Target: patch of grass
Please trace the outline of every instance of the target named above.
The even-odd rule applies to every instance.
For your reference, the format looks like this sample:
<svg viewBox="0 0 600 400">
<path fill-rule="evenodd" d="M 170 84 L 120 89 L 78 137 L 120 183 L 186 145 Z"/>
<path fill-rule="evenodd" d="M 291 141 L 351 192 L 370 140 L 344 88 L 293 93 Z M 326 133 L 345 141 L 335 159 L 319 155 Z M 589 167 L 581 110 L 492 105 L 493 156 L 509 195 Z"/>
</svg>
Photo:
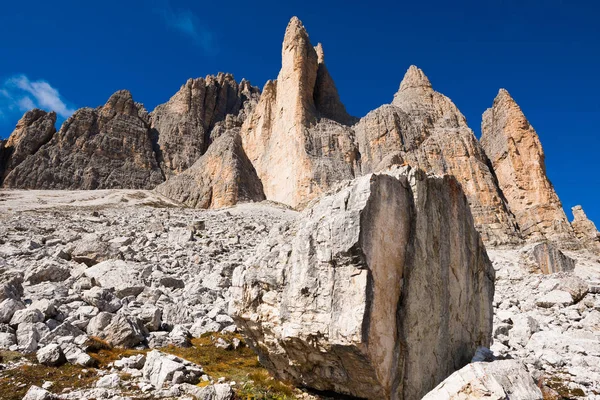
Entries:
<svg viewBox="0 0 600 400">
<path fill-rule="evenodd" d="M 211 336 L 216 338 L 220 337 L 229 342 L 234 338 L 242 339 L 239 335 L 231 334 L 209 334 L 200 338 L 192 339 L 193 346 L 189 348 L 167 347 L 160 350 L 199 364 L 206 373 L 216 380 L 222 377 L 229 381 L 234 381 L 238 384 L 236 388 L 236 394 L 240 399 L 273 400 L 288 400 L 295 399 L 293 386 L 275 379 L 259 364 L 256 354 L 245 345 L 234 350 L 225 350 L 214 346 Z"/>
<path fill-rule="evenodd" d="M 21 400 L 31 385 L 41 386 L 46 381 L 50 381 L 54 383 L 51 391 L 55 393 L 59 393 L 66 389 L 74 388 L 79 389 L 93 386 L 93 385 L 98 378 L 95 370 L 66 364 L 60 367 L 49 367 L 38 364 L 32 365 L 24 365 L 10 370 L 0 371 L 0 398 L 3 400 Z"/>
<path fill-rule="evenodd" d="M 11 351 L 0 350 L 0 362 L 7 363 L 15 361 L 25 357 L 20 353 L 18 352 Z"/>
</svg>

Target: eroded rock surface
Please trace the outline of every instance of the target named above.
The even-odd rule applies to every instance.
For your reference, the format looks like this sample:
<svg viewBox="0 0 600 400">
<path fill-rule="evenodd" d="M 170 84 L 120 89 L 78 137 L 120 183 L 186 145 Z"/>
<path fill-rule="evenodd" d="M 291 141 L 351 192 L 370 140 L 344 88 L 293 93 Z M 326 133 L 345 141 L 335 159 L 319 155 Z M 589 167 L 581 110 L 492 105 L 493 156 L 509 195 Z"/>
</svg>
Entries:
<svg viewBox="0 0 600 400">
<path fill-rule="evenodd" d="M 234 129 L 217 138 L 204 155 L 189 169 L 177 176 L 170 179 L 156 188 L 157 192 L 188 206 L 195 208 L 217 208 L 234 205 L 241 202 L 260 201 L 265 199 L 262 183 L 259 179 L 253 166 L 243 150 L 239 129 Z"/>
<path fill-rule="evenodd" d="M 287 27 L 282 47 L 282 67 L 276 81 L 267 82 L 255 111 L 245 122 L 241 133 L 244 149 L 262 182 L 266 198 L 295 207 L 302 206 L 337 182 L 354 177 L 358 159 L 358 155 L 351 128 L 331 118 L 344 120 L 346 116 L 332 81 L 317 53 L 311 44 L 307 33 L 301 22 L 294 16 Z"/>
<path fill-rule="evenodd" d="M 56 113 L 52 112 L 46 112 L 39 109 L 34 109 L 25 113 L 17 124 L 15 129 L 11 134 L 9 138 L 4 144 L 3 149 L 0 150 L 0 185 L 5 177 L 15 168 L 27 157 L 35 153 L 39 148 L 50 140 L 56 131 L 55 125 L 56 121 Z"/>
<path fill-rule="evenodd" d="M 14 188 L 43 189 L 94 189 L 117 188 L 153 188 L 164 180 L 153 150 L 149 127 L 148 114 L 141 104 L 135 102 L 128 91 L 119 91 L 112 95 L 105 105 L 96 109 L 86 108 L 79 110 L 67 120 L 56 134 L 34 154 L 26 158 L 5 177 L 4 186 Z"/>
<path fill-rule="evenodd" d="M 574 218 L 571 225 L 576 236 L 583 245 L 584 246 L 595 254 L 600 255 L 600 233 L 593 222 L 587 216 L 581 206 L 574 206 L 572 210 Z"/>
<path fill-rule="evenodd" d="M 468 125 L 464 117 L 450 99 L 434 90 L 429 80 L 423 71 L 412 65 L 406 73 L 398 91 L 395 95 L 392 104 L 383 106 L 369 113 L 355 126 L 356 136 L 361 156 L 361 167 L 363 173 L 375 172 L 394 164 L 408 164 L 436 174 L 453 174 L 461 184 L 468 198 L 476 225 L 486 243 L 493 244 L 519 243 L 519 233 L 495 180 L 494 175 L 487 164 L 487 157 Z"/>
<path fill-rule="evenodd" d="M 538 135 L 530 124 L 517 104 L 506 90 L 501 89 L 494 101 L 493 106 L 483 114 L 481 143 L 494 168 L 501 189 L 508 202 L 510 209 L 514 214 L 524 237 L 531 240 L 547 239 L 557 241 L 564 247 L 575 246 L 573 232 L 564 212 L 560 201 L 546 173 L 544 153 Z"/>
<path fill-rule="evenodd" d="M 279 376 L 309 387 L 369 398 L 420 398 L 457 368 L 468 363 L 479 345 L 486 345 L 490 338 L 494 274 L 479 235 L 474 227 L 467 201 L 457 181 L 451 177 L 428 177 L 422 172 L 403 168 L 380 175 L 368 175 L 345 184 L 304 211 L 296 223 L 280 225 L 258 249 L 255 257 L 234 272 L 230 311 L 265 366 Z"/>
<path fill-rule="evenodd" d="M 225 120 L 227 116 L 237 117 L 243 122 L 247 114 L 258 100 L 260 93 L 259 89 L 250 85 L 247 81 L 236 82 L 232 75 L 220 73 L 216 76 L 188 80 L 167 103 L 157 106 L 150 116 L 151 126 L 158 139 L 158 157 L 164 172 L 168 177 L 173 174 L 178 174 L 191 167 L 206 151 L 211 141 L 211 132 L 217 123 Z"/>
</svg>

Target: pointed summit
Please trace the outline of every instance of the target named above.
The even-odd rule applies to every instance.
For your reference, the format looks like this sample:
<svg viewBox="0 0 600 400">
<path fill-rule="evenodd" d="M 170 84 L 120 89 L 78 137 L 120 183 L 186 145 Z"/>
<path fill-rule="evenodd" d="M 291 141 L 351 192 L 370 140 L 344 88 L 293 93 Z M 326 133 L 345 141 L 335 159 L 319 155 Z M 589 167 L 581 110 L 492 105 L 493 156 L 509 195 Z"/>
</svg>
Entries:
<svg viewBox="0 0 600 400">
<path fill-rule="evenodd" d="M 537 134 L 515 101 L 505 89 L 500 89 L 491 107 L 483 114 L 481 143 L 496 172 L 499 185 L 510 207 L 516 218 L 524 238 L 534 240 L 546 239 L 561 242 L 563 247 L 570 246 L 575 238 L 558 197 L 546 173 L 544 152 Z"/>
<path fill-rule="evenodd" d="M 262 182 L 266 198 L 300 208 L 307 202 L 327 190 L 335 182 L 354 177 L 354 170 L 358 157 L 351 130 L 345 120 L 350 120 L 341 102 L 332 79 L 325 67 L 322 46 L 313 47 L 305 28 L 297 17 L 293 17 L 288 24 L 282 46 L 282 66 L 276 81 L 267 85 L 251 118 L 245 123 L 241 133 L 244 149 Z"/>
<path fill-rule="evenodd" d="M 413 88 L 433 88 L 428 78 L 421 69 L 414 65 L 411 65 L 407 71 L 400 85 L 399 91 L 402 91 Z"/>
</svg>

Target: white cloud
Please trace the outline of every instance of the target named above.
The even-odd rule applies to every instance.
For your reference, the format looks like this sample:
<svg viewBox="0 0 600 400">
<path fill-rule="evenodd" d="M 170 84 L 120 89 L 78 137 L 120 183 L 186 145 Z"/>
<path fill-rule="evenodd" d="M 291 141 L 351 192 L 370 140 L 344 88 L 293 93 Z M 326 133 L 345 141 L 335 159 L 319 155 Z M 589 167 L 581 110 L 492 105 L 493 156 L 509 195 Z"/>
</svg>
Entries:
<svg viewBox="0 0 600 400">
<path fill-rule="evenodd" d="M 31 81 L 26 75 L 16 75 L 6 80 L 0 88 L 0 118 L 5 118 L 18 113 L 22 113 L 33 108 L 39 108 L 48 111 L 54 111 L 61 117 L 66 119 L 75 111 L 61 96 L 58 90 L 53 87 L 47 82 L 43 80 Z"/>
</svg>

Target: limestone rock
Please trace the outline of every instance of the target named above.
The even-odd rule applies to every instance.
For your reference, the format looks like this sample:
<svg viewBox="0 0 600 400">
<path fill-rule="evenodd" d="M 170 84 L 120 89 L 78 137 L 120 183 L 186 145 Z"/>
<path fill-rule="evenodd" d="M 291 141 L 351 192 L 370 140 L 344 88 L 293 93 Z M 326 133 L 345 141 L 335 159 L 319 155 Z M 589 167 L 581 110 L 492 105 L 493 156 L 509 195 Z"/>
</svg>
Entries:
<svg viewBox="0 0 600 400">
<path fill-rule="evenodd" d="M 56 121 L 56 113 L 52 112 L 46 112 L 39 109 L 34 109 L 26 112 L 17 124 L 15 129 L 10 136 L 4 145 L 4 148 L 0 154 L 0 184 L 3 178 L 28 157 L 36 152 L 39 148 L 50 140 L 56 131 L 55 125 Z"/>
<path fill-rule="evenodd" d="M 526 266 L 528 266 L 535 272 L 539 271 L 544 274 L 550 274 L 558 272 L 566 272 L 573 271 L 576 263 L 575 260 L 565 255 L 554 245 L 548 242 L 544 242 L 528 246 L 525 247 L 522 251 Z"/>
<path fill-rule="evenodd" d="M 249 82 L 243 80 L 238 84 L 231 74 L 220 73 L 216 76 L 207 76 L 206 78 L 190 79 L 180 89 L 167 103 L 160 105 L 149 115 L 154 135 L 158 137 L 158 157 L 162 167 L 167 176 L 180 173 L 192 166 L 200 156 L 204 154 L 209 146 L 211 132 L 217 123 L 225 120 L 227 116 L 236 116 L 243 120 L 253 105 L 258 102 L 260 92 L 258 88 L 251 86 Z"/>
<path fill-rule="evenodd" d="M 55 344 L 50 344 L 42 348 L 37 351 L 36 357 L 39 363 L 44 365 L 51 366 L 56 366 L 61 364 L 65 362 L 65 358 L 63 353 L 59 345 Z"/>
<path fill-rule="evenodd" d="M 422 172 L 399 167 L 382 175 L 367 175 L 345 184 L 305 210 L 295 223 L 282 225 L 273 231 L 248 262 L 234 271 L 231 293 L 230 313 L 265 367 L 278 376 L 304 386 L 367 398 L 420 398 L 456 369 L 468 363 L 479 345 L 489 346 L 492 329 L 492 307 L 494 272 L 479 235 L 475 229 L 468 204 L 459 184 L 452 176 L 428 177 Z"/>
<path fill-rule="evenodd" d="M 5 187 L 33 189 L 97 189 L 120 188 L 153 188 L 164 180 L 154 153 L 147 112 L 141 104 L 135 103 L 129 91 L 119 91 L 112 95 L 105 105 L 96 109 L 84 108 L 77 111 L 67 120 L 56 134 L 34 154 L 28 157 L 8 174 L 3 183 Z"/>
<path fill-rule="evenodd" d="M 84 271 L 85 276 L 91 279 L 103 288 L 110 289 L 114 289 L 117 296 L 121 298 L 132 295 L 136 296 L 142 292 L 146 286 L 141 277 L 141 266 L 135 263 L 119 260 L 107 260 L 93 266 Z M 105 298 L 104 294 L 102 297 Z"/>
<path fill-rule="evenodd" d="M 319 56 L 311 44 L 307 33 L 301 22 L 294 16 L 287 26 L 282 49 L 282 67 L 276 81 L 267 81 L 259 102 L 251 116 L 245 121 L 241 131 L 244 150 L 255 168 L 263 187 L 266 198 L 295 207 L 301 207 L 325 191 L 338 181 L 354 177 L 358 164 L 358 152 L 354 142 L 354 135 L 350 126 L 328 118 L 344 119 L 340 104 L 336 99 L 335 87 L 323 65 L 319 74 Z"/>
<path fill-rule="evenodd" d="M 514 360 L 502 360 L 489 363 L 479 362 L 469 364 L 451 375 L 425 396 L 422 400 L 462 400 L 483 398 L 493 400 L 502 400 L 506 399 L 517 400 L 542 400 L 542 393 L 523 364 Z"/>
<path fill-rule="evenodd" d="M 600 234 L 595 225 L 587 216 L 581 206 L 578 205 L 572 208 L 574 219 L 571 223 L 571 225 L 576 236 L 583 245 L 591 251 L 600 255 Z"/>
<path fill-rule="evenodd" d="M 524 237 L 530 240 L 546 239 L 560 242 L 561 246 L 573 247 L 574 235 L 558 197 L 546 174 L 544 153 L 538 135 L 530 124 L 517 104 L 506 90 L 501 88 L 491 108 L 483 114 L 481 143 L 492 164 L 502 191 Z"/>
<path fill-rule="evenodd" d="M 53 400 L 57 398 L 57 397 L 48 391 L 38 386 L 32 385 L 28 390 L 22 400 Z"/>
<path fill-rule="evenodd" d="M 137 321 L 122 315 L 116 315 L 111 319 L 110 323 L 106 326 L 102 332 L 101 337 L 113 346 L 126 348 L 130 348 L 142 342 L 144 338 L 142 331 Z"/>
<path fill-rule="evenodd" d="M 203 373 L 202 369 L 198 366 L 190 362 L 171 355 L 166 354 L 156 350 L 152 350 L 147 354 L 145 363 L 143 369 L 143 375 L 155 388 L 160 389 L 166 382 L 181 383 L 185 382 L 195 384 Z"/>
<path fill-rule="evenodd" d="M 170 179 L 156 188 L 157 192 L 174 200 L 193 208 L 217 208 L 234 205 L 241 202 L 254 201 L 260 201 L 265 199 L 262 185 L 253 166 L 244 152 L 238 129 L 230 131 L 217 138 L 205 154 L 196 161 L 192 167 L 177 176 Z"/>
<path fill-rule="evenodd" d="M 408 164 L 436 174 L 453 174 L 461 184 L 470 204 L 475 223 L 485 242 L 492 245 L 496 244 L 519 243 L 519 237 L 514 219 L 510 213 L 487 162 L 487 158 L 481 146 L 468 126 L 464 117 L 450 99 L 433 90 L 430 81 L 418 67 L 411 66 L 406 73 L 394 98 L 392 104 L 383 106 L 371 112 L 361 119 L 354 127 L 361 156 L 361 167 L 362 173 L 376 172 L 394 164 Z"/>
</svg>

